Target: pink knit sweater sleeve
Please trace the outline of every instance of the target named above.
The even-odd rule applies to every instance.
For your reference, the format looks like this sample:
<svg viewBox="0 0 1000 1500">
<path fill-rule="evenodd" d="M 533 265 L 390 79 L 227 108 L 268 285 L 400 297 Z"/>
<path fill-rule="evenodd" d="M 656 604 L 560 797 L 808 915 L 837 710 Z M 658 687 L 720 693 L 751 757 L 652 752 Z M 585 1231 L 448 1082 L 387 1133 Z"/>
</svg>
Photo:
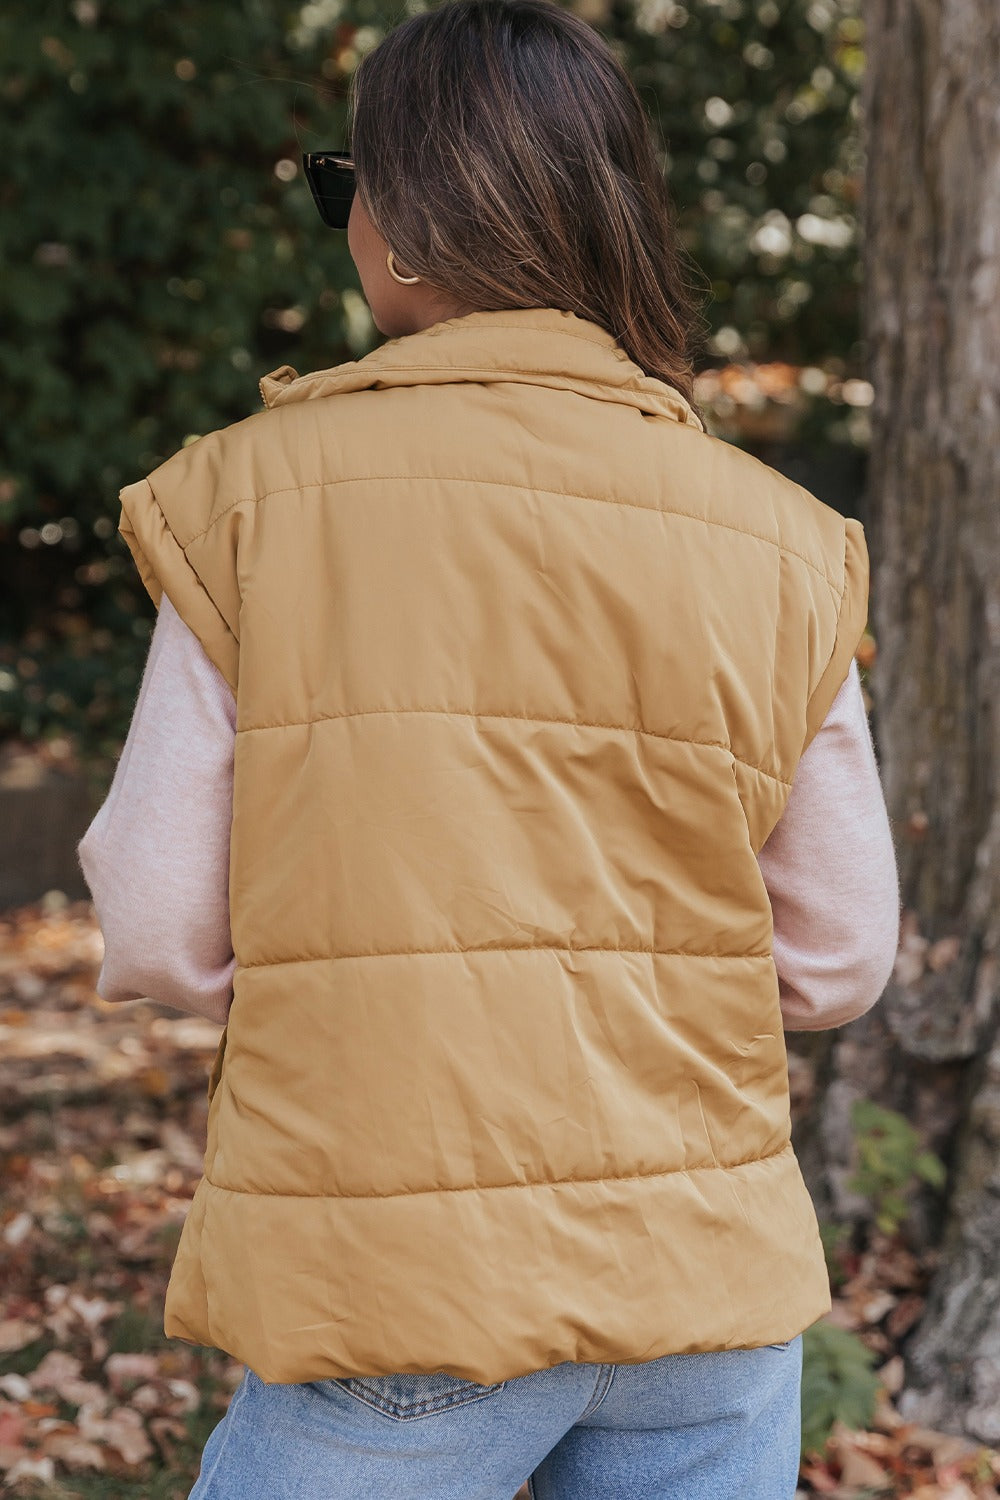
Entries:
<svg viewBox="0 0 1000 1500">
<path fill-rule="evenodd" d="M 232 997 L 233 959 L 229 919 L 228 889 L 235 718 L 234 694 L 164 595 L 155 628 L 133 720 L 107 799 L 79 844 L 78 853 L 104 935 L 105 957 L 96 988 L 104 998 L 115 1001 L 147 997 L 224 1023 Z M 783 1015 L 787 1029 L 824 1029 L 854 1018 L 875 1003 L 889 978 L 897 947 L 899 910 L 895 855 L 856 666 L 852 666 L 824 724 L 801 759 L 785 811 L 758 857 L 774 916 L 774 953 Z"/>
<path fill-rule="evenodd" d="M 819 1030 L 839 1026 L 870 1009 L 882 994 L 892 972 L 899 944 L 900 898 L 895 850 L 856 664 L 854 660 L 822 726 L 800 759 L 785 810 L 757 857 L 773 913 L 773 951 L 786 1030 Z"/>
<path fill-rule="evenodd" d="M 109 1002 L 149 998 L 224 1024 L 232 998 L 235 961 L 231 947 L 228 886 L 236 703 L 231 689 L 164 594 L 156 622 L 130 729 L 107 796 L 76 850 L 104 937 L 105 951 L 96 991 Z"/>
</svg>

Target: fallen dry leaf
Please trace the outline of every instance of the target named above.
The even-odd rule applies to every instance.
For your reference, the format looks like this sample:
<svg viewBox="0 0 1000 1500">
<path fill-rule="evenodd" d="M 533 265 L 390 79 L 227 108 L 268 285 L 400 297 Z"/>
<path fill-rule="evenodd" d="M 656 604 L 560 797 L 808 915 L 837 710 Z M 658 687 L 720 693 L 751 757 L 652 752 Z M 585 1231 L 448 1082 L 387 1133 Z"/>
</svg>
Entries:
<svg viewBox="0 0 1000 1500">
<path fill-rule="evenodd" d="M 128 1465 L 140 1464 L 152 1454 L 153 1446 L 146 1434 L 141 1415 L 129 1407 L 117 1407 L 106 1417 L 99 1416 L 84 1409 L 80 1414 L 78 1421 L 80 1433 L 86 1438 L 110 1447 L 116 1451 Z"/>
<path fill-rule="evenodd" d="M 18 1459 L 8 1470 L 6 1476 L 6 1484 L 11 1487 L 26 1479 L 37 1479 L 44 1482 L 51 1482 L 55 1476 L 55 1465 L 51 1457 L 34 1458 L 26 1456 Z"/>
<path fill-rule="evenodd" d="M 43 1331 L 40 1325 L 20 1318 L 11 1318 L 0 1321 L 0 1353 L 17 1351 L 36 1341 Z"/>
</svg>

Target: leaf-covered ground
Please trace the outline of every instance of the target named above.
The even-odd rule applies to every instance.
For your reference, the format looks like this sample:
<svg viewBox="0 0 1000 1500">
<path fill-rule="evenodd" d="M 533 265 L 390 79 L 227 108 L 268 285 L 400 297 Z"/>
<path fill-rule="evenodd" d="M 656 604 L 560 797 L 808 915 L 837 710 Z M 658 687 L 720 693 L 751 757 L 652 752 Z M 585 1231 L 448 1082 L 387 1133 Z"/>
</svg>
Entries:
<svg viewBox="0 0 1000 1500">
<path fill-rule="evenodd" d="M 102 947 L 89 904 L 54 900 L 0 918 L 0 1489 L 44 1500 L 75 1496 L 115 1500 L 186 1500 L 204 1441 L 223 1413 L 243 1370 L 225 1355 L 162 1337 L 163 1295 L 174 1249 L 200 1170 L 206 1115 L 206 1081 L 220 1030 L 212 1024 L 144 1002 L 117 1008 L 93 993 Z M 982 1500 L 1000 1495 L 1000 1454 L 902 1422 L 891 1403 L 903 1376 L 897 1345 L 920 1314 L 928 1271 L 897 1241 L 877 1237 L 863 1254 L 846 1256 L 832 1321 L 860 1333 L 877 1355 L 882 1391 L 870 1432 L 837 1427 L 825 1451 L 803 1464 L 801 1493 L 851 1500 L 887 1495 L 923 1500 Z"/>
</svg>

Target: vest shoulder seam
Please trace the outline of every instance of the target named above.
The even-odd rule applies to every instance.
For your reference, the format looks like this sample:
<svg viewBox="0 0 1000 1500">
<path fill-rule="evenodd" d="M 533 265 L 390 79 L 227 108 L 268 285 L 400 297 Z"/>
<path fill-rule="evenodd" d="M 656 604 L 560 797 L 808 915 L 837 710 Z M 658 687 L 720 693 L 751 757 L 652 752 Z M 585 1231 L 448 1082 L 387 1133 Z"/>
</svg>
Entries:
<svg viewBox="0 0 1000 1500">
<path fill-rule="evenodd" d="M 278 495 L 348 484 L 380 483 L 392 480 L 431 480 L 440 482 L 517 489 L 529 487 L 512 481 L 479 477 L 408 472 L 350 476 L 302 481 L 296 484 L 283 486 L 254 495 L 243 496 L 231 502 L 200 531 L 192 535 L 184 545 L 185 550 L 203 537 L 232 510 L 242 505 L 254 505 Z M 838 599 L 842 590 L 825 571 L 808 557 L 774 537 L 712 517 L 700 516 L 670 507 L 641 505 L 634 502 L 535 485 L 530 485 L 534 492 L 593 503 L 636 509 L 654 514 L 666 514 L 731 531 L 769 544 L 785 555 L 797 558 L 824 580 Z"/>
<path fill-rule="evenodd" d="M 735 762 L 784 786 L 791 787 L 792 783 L 777 774 L 736 755 L 731 746 L 723 742 L 706 741 L 687 736 L 671 735 L 641 727 L 521 714 L 417 707 L 399 708 L 362 709 L 319 715 L 302 720 L 279 721 L 272 724 L 258 724 L 238 726 L 236 734 L 260 733 L 284 728 L 305 727 L 315 724 L 357 717 L 404 714 L 510 720 L 546 724 L 560 724 L 587 729 L 602 729 L 618 733 L 643 735 L 674 743 L 684 743 L 725 751 Z"/>
<path fill-rule="evenodd" d="M 686 1176 L 711 1171 L 729 1171 L 779 1159 L 794 1150 L 790 1140 L 777 1150 L 727 1163 L 709 1163 L 693 1167 L 677 1167 L 625 1174 L 602 1174 L 592 1177 L 572 1177 L 522 1182 L 404 1189 L 391 1193 L 327 1193 L 299 1194 L 227 1187 L 214 1181 L 206 1173 L 205 1182 L 217 1191 L 252 1197 L 276 1197 L 305 1200 L 313 1199 L 354 1200 L 386 1200 L 405 1197 L 456 1193 L 543 1189 L 635 1181 L 660 1177 Z"/>
<path fill-rule="evenodd" d="M 603 952 L 608 953 L 644 954 L 650 956 L 675 956 L 700 959 L 704 958 L 737 961 L 772 959 L 772 950 L 754 950 L 744 953 L 732 953 L 683 949 L 658 949 L 651 947 L 625 947 L 617 945 L 592 945 L 576 947 L 554 944 L 485 944 L 467 947 L 407 948 L 399 950 L 373 950 L 350 953 L 336 953 L 301 955 L 278 959 L 268 959 L 236 964 L 238 969 L 245 970 L 260 967 L 278 967 L 296 964 L 338 962 L 372 958 L 451 955 L 462 956 L 474 953 L 543 952 L 564 952 L 570 954 Z"/>
</svg>

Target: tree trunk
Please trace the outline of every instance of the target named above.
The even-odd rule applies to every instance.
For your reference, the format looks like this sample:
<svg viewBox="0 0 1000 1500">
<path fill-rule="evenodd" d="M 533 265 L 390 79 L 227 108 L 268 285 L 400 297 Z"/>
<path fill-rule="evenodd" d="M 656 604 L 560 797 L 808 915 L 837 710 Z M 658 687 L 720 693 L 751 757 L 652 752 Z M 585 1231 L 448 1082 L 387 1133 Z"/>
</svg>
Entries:
<svg viewBox="0 0 1000 1500">
<path fill-rule="evenodd" d="M 923 1320 L 909 1343 L 904 1415 L 993 1443 L 1000 1441 L 1000 800 L 1000 103 L 1000 7 L 997 0 L 868 0 L 864 103 L 868 156 L 865 201 L 866 330 L 875 398 L 867 531 L 872 560 L 872 625 L 879 653 L 870 679 L 877 750 L 897 847 L 904 914 L 896 973 L 876 1011 L 831 1039 L 821 1065 L 826 1084 L 805 1151 L 825 1167 L 825 1189 L 834 1212 L 848 1212 L 849 1103 L 862 1095 L 905 1111 L 950 1165 L 947 1197 L 916 1223 L 918 1236 L 941 1245 L 942 1257 Z"/>
</svg>

